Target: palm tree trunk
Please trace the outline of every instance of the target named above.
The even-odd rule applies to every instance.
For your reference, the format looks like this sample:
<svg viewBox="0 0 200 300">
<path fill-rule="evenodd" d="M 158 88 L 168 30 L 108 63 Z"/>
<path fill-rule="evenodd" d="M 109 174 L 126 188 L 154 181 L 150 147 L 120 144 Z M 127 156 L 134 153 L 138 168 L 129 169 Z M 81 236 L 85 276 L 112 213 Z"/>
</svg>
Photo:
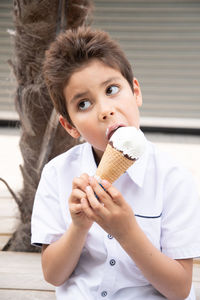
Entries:
<svg viewBox="0 0 200 300">
<path fill-rule="evenodd" d="M 16 30 L 15 41 L 15 58 L 10 62 L 17 80 L 17 88 L 15 100 L 17 112 L 18 112 L 21 126 L 20 148 L 23 159 L 23 165 L 20 166 L 23 178 L 23 187 L 19 194 L 14 196 L 19 208 L 21 222 L 13 235 L 3 250 L 34 252 L 40 250 L 30 245 L 30 230 L 32 209 L 36 190 L 39 182 L 42 169 L 47 162 L 54 157 L 75 145 L 75 141 L 67 134 L 58 122 L 58 118 L 48 94 L 41 72 L 45 51 L 59 32 L 71 27 L 75 28 L 80 25 L 87 22 L 87 18 L 92 7 L 91 1 L 87 0 L 56 0 L 52 1 L 48 0 L 14 0 L 14 21 Z"/>
</svg>

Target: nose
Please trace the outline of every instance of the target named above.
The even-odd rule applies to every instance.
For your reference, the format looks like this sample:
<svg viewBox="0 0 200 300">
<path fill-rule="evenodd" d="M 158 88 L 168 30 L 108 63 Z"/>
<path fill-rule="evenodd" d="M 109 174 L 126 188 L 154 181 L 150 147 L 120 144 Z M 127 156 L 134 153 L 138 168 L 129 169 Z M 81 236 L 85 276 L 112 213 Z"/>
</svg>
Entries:
<svg viewBox="0 0 200 300">
<path fill-rule="evenodd" d="M 112 102 L 111 104 L 106 97 L 106 99 L 102 98 L 101 98 L 98 104 L 98 117 L 100 121 L 105 121 L 115 115 L 115 109 Z"/>
<path fill-rule="evenodd" d="M 113 109 L 107 109 L 105 110 L 106 109 L 102 110 L 99 114 L 99 120 L 101 121 L 105 121 L 111 117 L 115 114 Z"/>
</svg>

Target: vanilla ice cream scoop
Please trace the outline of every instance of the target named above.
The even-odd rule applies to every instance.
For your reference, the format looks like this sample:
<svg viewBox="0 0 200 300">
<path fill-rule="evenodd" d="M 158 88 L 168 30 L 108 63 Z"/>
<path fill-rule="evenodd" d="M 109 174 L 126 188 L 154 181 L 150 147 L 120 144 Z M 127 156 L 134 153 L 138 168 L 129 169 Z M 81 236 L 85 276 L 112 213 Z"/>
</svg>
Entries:
<svg viewBox="0 0 200 300">
<path fill-rule="evenodd" d="M 120 127 L 114 132 L 109 141 L 110 144 L 117 150 L 123 153 L 123 155 L 128 157 L 130 159 L 137 159 L 144 153 L 146 145 L 146 140 L 142 131 L 134 127 Z"/>
<path fill-rule="evenodd" d="M 142 131 L 137 129 L 134 127 L 120 127 L 113 133 L 111 137 L 97 169 L 95 176 L 99 182 L 104 178 L 112 183 L 116 180 L 144 153 L 146 146 L 146 140 Z"/>
</svg>

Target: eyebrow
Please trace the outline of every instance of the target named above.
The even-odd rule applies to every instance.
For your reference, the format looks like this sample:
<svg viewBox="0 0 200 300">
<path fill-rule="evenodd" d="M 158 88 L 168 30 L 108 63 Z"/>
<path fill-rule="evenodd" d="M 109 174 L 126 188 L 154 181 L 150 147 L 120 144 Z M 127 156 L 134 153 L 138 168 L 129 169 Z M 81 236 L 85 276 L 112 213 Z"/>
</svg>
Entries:
<svg viewBox="0 0 200 300">
<path fill-rule="evenodd" d="M 88 95 L 88 91 L 86 91 L 84 92 L 75 94 L 71 100 L 70 102 L 72 103 L 81 98 L 83 98 L 87 96 Z M 100 86 L 102 86 L 102 87 L 107 85 L 112 82 L 116 80 L 120 80 L 120 77 L 112 77 L 107 80 L 101 83 Z"/>
<path fill-rule="evenodd" d="M 73 96 L 70 102 L 72 103 L 76 101 L 77 99 L 86 97 L 88 93 L 89 92 L 81 92 L 83 93 L 78 93 Z"/>
<path fill-rule="evenodd" d="M 110 83 L 116 80 L 120 80 L 120 77 L 112 77 L 107 80 L 101 83 L 101 86 L 105 86 Z"/>
</svg>

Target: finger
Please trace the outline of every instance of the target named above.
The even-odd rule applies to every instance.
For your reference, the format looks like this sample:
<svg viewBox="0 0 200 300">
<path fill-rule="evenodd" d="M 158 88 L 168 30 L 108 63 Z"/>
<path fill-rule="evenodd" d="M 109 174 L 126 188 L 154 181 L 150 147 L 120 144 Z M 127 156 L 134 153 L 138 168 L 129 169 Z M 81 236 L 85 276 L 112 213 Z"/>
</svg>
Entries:
<svg viewBox="0 0 200 300">
<path fill-rule="evenodd" d="M 84 189 L 87 185 L 83 179 L 84 178 L 76 177 L 75 177 L 72 184 L 73 189 L 79 188 L 80 189 L 84 190 Z"/>
<path fill-rule="evenodd" d="M 69 203 L 80 203 L 81 198 L 86 197 L 86 193 L 79 189 L 73 189 L 71 195 L 71 197 L 69 199 Z"/>
<path fill-rule="evenodd" d="M 97 182 L 97 181 L 94 177 L 90 177 L 89 180 L 91 186 L 94 191 L 94 192 L 97 197 L 97 199 L 105 205 L 105 207 L 110 208 L 113 204 L 113 202 L 110 196 L 107 192 L 105 188 L 102 184 L 102 183 Z"/>
<path fill-rule="evenodd" d="M 83 174 L 79 177 L 75 177 L 72 184 L 73 189 L 77 189 L 76 188 L 80 189 L 84 191 L 89 182 L 89 178 L 88 180 L 89 176 L 87 174 Z"/>
<path fill-rule="evenodd" d="M 81 206 L 82 210 L 85 214 L 90 220 L 96 221 L 96 217 L 87 199 L 86 198 L 82 198 L 81 201 Z"/>
<path fill-rule="evenodd" d="M 104 203 L 103 203 L 99 201 L 94 193 L 94 192 L 91 186 L 87 186 L 86 189 L 86 193 L 88 201 L 91 207 L 95 214 L 100 215 L 102 215 L 106 213 L 107 211 L 108 210 L 104 207 Z"/>
<path fill-rule="evenodd" d="M 110 182 L 106 180 L 102 180 L 101 183 L 101 184 L 108 194 L 109 194 L 113 201 L 114 202 L 119 205 L 122 204 L 123 200 L 123 198 L 121 194 Z"/>
<path fill-rule="evenodd" d="M 100 180 L 102 181 L 100 182 L 103 187 L 105 190 L 109 189 L 112 185 L 108 180 L 102 179 L 104 180 Z"/>
<path fill-rule="evenodd" d="M 89 182 L 89 175 L 86 173 L 82 173 L 84 174 L 81 174 L 80 178 L 81 178 L 87 182 Z"/>
<path fill-rule="evenodd" d="M 72 203 L 70 206 L 70 209 L 71 213 L 78 214 L 81 212 L 82 212 L 82 206 L 80 202 L 80 204 L 76 204 Z"/>
</svg>

